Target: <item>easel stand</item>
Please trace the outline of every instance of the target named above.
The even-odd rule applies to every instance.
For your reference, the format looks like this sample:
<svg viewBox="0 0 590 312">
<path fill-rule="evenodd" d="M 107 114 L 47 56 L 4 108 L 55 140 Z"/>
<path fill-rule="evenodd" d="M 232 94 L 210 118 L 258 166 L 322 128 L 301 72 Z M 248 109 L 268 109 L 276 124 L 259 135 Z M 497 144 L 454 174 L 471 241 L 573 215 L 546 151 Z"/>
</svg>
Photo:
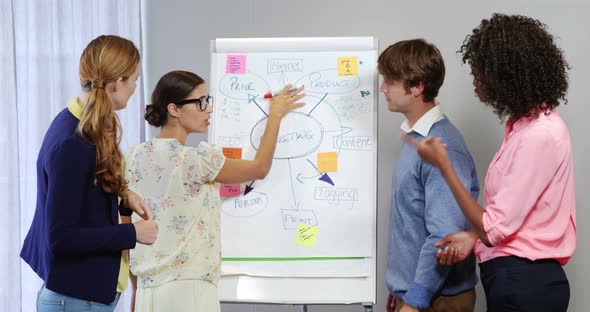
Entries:
<svg viewBox="0 0 590 312">
<path fill-rule="evenodd" d="M 364 306 L 364 311 L 367 312 L 373 312 L 373 307 L 372 303 L 362 303 L 363 308 Z M 308 306 L 307 304 L 303 304 L 302 307 L 302 312 L 308 312 Z"/>
</svg>

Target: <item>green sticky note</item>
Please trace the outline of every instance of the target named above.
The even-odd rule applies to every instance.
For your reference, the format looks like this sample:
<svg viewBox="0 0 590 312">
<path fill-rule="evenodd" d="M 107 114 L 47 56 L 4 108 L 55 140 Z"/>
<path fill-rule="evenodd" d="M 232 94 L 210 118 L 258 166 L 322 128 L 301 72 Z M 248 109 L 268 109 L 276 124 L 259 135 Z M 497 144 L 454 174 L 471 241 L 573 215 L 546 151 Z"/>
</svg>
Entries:
<svg viewBox="0 0 590 312">
<path fill-rule="evenodd" d="M 299 224 L 298 227 L 296 235 L 296 239 L 295 241 L 297 245 L 299 245 L 309 247 L 315 247 L 316 240 L 317 238 L 318 228 L 316 227 L 304 224 Z"/>
</svg>

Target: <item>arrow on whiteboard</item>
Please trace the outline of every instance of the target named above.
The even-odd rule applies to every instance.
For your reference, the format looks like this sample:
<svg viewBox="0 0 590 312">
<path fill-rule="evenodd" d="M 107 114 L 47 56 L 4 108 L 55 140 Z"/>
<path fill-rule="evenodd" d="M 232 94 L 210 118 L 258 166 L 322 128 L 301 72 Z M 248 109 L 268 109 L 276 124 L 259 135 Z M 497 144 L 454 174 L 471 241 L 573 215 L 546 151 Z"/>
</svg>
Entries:
<svg viewBox="0 0 590 312">
<path fill-rule="evenodd" d="M 318 168 L 308 159 L 306 159 L 316 170 L 317 171 L 321 174 L 320 178 L 317 180 L 319 180 L 332 185 L 332 186 L 336 185 L 334 183 L 327 173 L 325 173 L 319 172 Z"/>
<path fill-rule="evenodd" d="M 309 177 L 304 176 L 300 173 L 299 172 L 296 178 L 302 185 L 304 182 L 304 180 L 313 179 L 319 177 L 317 176 L 321 176 L 321 174 L 317 174 Z"/>
<path fill-rule="evenodd" d="M 299 210 L 299 202 L 298 202 L 295 194 L 295 190 L 293 180 L 292 171 L 291 166 L 290 159 L 288 159 L 289 171 L 290 174 L 289 174 L 291 185 L 293 199 L 293 203 L 295 210 Z"/>
<path fill-rule="evenodd" d="M 340 129 L 336 130 L 323 130 L 324 133 L 340 133 L 335 135 L 336 137 L 340 137 L 352 131 L 352 128 L 350 127 L 346 127 L 342 126 Z"/>
<path fill-rule="evenodd" d="M 255 181 L 256 180 L 252 181 L 249 185 L 246 185 L 244 193 L 244 197 L 246 195 L 254 189 L 252 186 Z"/>
<path fill-rule="evenodd" d="M 317 180 L 320 180 L 327 183 L 332 185 L 333 186 L 334 186 L 334 182 L 331 179 L 327 173 L 325 173 Z"/>
<path fill-rule="evenodd" d="M 253 95 L 249 93 L 248 94 L 248 104 L 249 104 L 255 100 L 258 96 L 259 95 Z"/>
<path fill-rule="evenodd" d="M 264 114 L 268 117 L 268 115 L 259 105 L 256 101 L 257 100 L 253 99 L 252 100 L 255 104 L 262 112 Z"/>
<path fill-rule="evenodd" d="M 283 84 L 281 85 L 286 85 L 288 80 L 286 75 L 282 70 L 281 72 L 281 79 Z"/>
<path fill-rule="evenodd" d="M 307 116 L 310 116 L 311 114 L 315 109 L 325 98 L 328 94 L 327 92 L 320 100 L 312 109 L 308 114 Z"/>
</svg>

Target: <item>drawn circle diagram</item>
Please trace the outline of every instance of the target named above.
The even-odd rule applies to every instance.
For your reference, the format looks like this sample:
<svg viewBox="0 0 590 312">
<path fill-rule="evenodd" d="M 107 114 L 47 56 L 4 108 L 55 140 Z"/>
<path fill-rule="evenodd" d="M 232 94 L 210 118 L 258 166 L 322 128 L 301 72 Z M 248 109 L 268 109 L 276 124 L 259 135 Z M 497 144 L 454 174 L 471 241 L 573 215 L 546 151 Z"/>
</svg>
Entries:
<svg viewBox="0 0 590 312">
<path fill-rule="evenodd" d="M 295 188 L 307 189 L 312 188 L 317 200 L 324 200 L 327 195 L 345 192 L 355 194 L 356 190 L 349 190 L 341 187 L 337 188 L 328 173 L 320 171 L 322 167 L 318 165 L 320 155 L 311 155 L 320 151 L 325 151 L 321 154 L 335 153 L 338 159 L 341 155 L 341 142 L 344 135 L 352 130 L 343 126 L 339 111 L 328 102 L 327 97 L 331 95 L 346 96 L 359 89 L 360 81 L 359 76 L 339 76 L 337 69 L 324 69 L 303 74 L 296 79 L 294 85 L 304 85 L 305 97 L 299 101 L 307 104 L 303 107 L 289 113 L 281 120 L 274 156 L 275 161 L 288 161 L 290 188 L 292 192 L 292 201 L 289 206 L 281 209 L 285 229 L 294 229 L 301 222 L 311 225 L 319 224 L 313 209 L 306 208 L 301 202 Z M 265 79 L 249 70 L 244 74 L 225 74 L 219 81 L 219 94 L 231 100 L 224 103 L 219 109 L 238 112 L 246 107 L 260 111 L 260 118 L 254 116 L 233 121 L 252 125 L 249 132 L 249 142 L 253 149 L 258 151 L 262 140 L 268 119 L 268 102 L 263 99 L 263 94 L 273 89 Z M 263 192 L 253 190 L 255 181 L 251 181 L 240 197 L 228 198 L 222 210 L 225 214 L 235 218 L 252 217 L 261 213 L 268 207 L 269 196 Z M 329 200 L 330 204 L 340 204 L 340 196 L 338 200 Z M 356 201 L 359 195 L 354 195 L 350 201 Z M 309 183 L 317 179 L 322 184 Z M 282 79 L 284 85 L 287 79 Z"/>
<path fill-rule="evenodd" d="M 229 98 L 236 100 L 249 100 L 251 96 L 251 93 L 262 92 L 266 92 L 271 89 L 270 85 L 261 77 L 249 71 L 247 75 L 227 74 L 220 80 L 219 87 L 220 93 Z"/>
<path fill-rule="evenodd" d="M 317 119 L 302 112 L 291 112 L 283 118 L 278 136 L 274 159 L 287 159 L 303 157 L 312 153 L 318 149 L 323 140 L 324 134 L 322 125 Z M 250 139 L 252 146 L 255 150 L 258 150 L 268 118 L 267 116 L 256 123 L 251 132 Z"/>
<path fill-rule="evenodd" d="M 295 83 L 296 86 L 302 85 L 306 86 L 305 91 L 307 93 L 334 94 L 341 94 L 348 93 L 358 88 L 360 84 L 360 80 L 358 76 L 338 76 L 338 69 L 325 69 L 327 70 L 314 71 L 298 79 Z"/>
</svg>

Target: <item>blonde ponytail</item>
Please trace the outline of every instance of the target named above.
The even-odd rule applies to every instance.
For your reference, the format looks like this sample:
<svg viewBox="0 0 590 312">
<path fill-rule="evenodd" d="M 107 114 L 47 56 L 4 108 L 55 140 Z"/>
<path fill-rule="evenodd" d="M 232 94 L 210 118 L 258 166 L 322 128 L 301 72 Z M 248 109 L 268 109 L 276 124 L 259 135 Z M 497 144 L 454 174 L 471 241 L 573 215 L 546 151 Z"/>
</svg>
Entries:
<svg viewBox="0 0 590 312">
<path fill-rule="evenodd" d="M 124 178 L 124 160 L 119 148 L 122 129 L 120 123 L 105 89 L 106 85 L 121 78 L 126 79 L 134 73 L 139 63 L 139 52 L 130 40 L 114 36 L 100 36 L 91 42 L 83 52 L 80 62 L 80 78 L 84 89 L 90 91 L 90 95 L 84 107 L 78 128 L 80 135 L 90 144 L 96 145 L 96 173 L 94 181 L 96 185 L 100 185 L 105 192 L 114 193 L 122 197 L 126 197 L 127 184 Z"/>
</svg>

